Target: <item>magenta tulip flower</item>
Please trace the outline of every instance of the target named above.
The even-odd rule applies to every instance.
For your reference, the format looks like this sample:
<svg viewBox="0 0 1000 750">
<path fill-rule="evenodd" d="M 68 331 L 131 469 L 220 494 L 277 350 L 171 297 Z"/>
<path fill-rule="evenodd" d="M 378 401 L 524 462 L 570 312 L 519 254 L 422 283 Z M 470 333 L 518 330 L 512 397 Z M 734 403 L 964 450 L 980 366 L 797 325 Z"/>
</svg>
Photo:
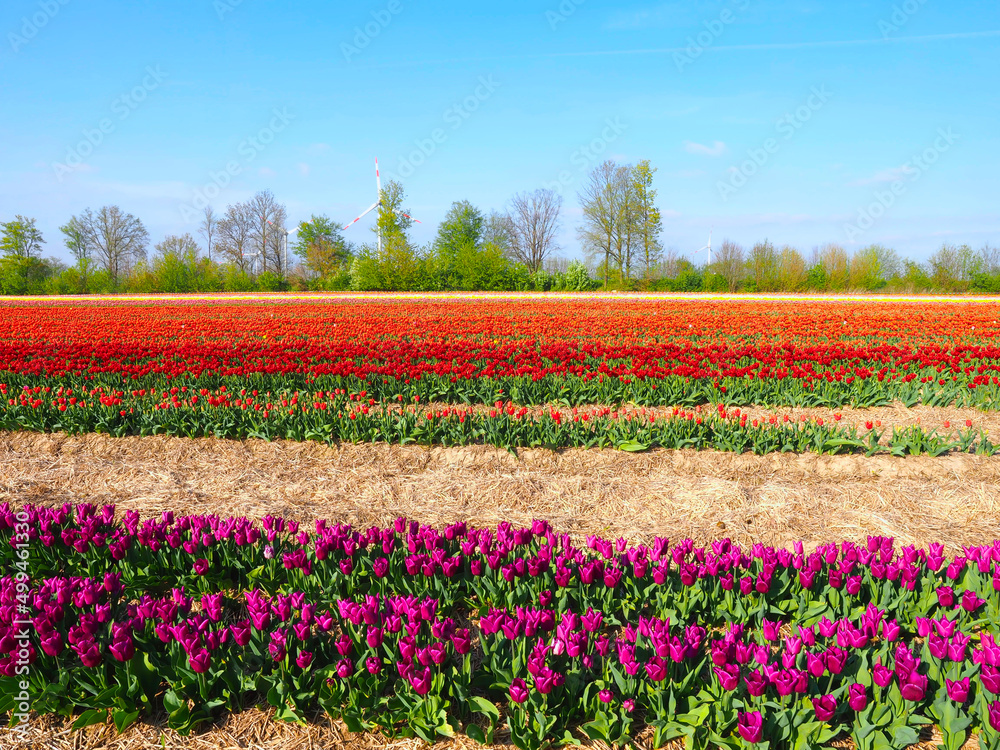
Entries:
<svg viewBox="0 0 1000 750">
<path fill-rule="evenodd" d="M 743 740 L 751 744 L 755 744 L 761 741 L 763 730 L 763 718 L 759 711 L 752 712 L 740 712 L 738 716 L 738 731 Z"/>
<path fill-rule="evenodd" d="M 209 652 L 205 649 L 189 654 L 189 663 L 193 672 L 200 674 L 206 672 L 210 666 L 211 656 Z"/>
<path fill-rule="evenodd" d="M 303 669 L 307 669 L 313 661 L 313 654 L 308 651 L 300 651 L 296 659 L 296 665 Z"/>
<path fill-rule="evenodd" d="M 814 711 L 817 719 L 822 722 L 827 722 L 831 720 L 836 712 L 837 702 L 835 698 L 831 695 L 823 695 L 813 700 Z"/>
<path fill-rule="evenodd" d="M 850 685 L 849 692 L 848 703 L 852 710 L 859 712 L 863 710 L 867 707 L 868 700 L 866 687 L 858 683 Z"/>
<path fill-rule="evenodd" d="M 509 688 L 509 693 L 511 700 L 518 704 L 522 704 L 528 700 L 528 692 L 525 681 L 520 678 L 515 678 Z"/>
<path fill-rule="evenodd" d="M 953 681 L 946 678 L 946 688 L 949 698 L 959 704 L 963 704 L 967 701 L 970 685 L 970 679 L 967 677 L 961 680 Z"/>
</svg>

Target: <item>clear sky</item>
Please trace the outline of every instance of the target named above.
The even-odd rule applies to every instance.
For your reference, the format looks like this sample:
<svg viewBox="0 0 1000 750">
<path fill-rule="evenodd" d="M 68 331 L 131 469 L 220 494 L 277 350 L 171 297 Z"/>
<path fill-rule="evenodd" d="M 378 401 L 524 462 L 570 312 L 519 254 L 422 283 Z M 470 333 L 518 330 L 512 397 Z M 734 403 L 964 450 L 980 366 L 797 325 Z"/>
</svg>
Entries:
<svg viewBox="0 0 1000 750">
<path fill-rule="evenodd" d="M 143 219 L 154 243 L 171 233 L 197 232 L 192 209 L 206 193 L 219 211 L 265 187 L 287 206 L 292 223 L 324 213 L 345 224 L 376 199 L 373 158 L 381 160 L 383 179 L 399 177 L 415 218 L 414 240 L 427 243 L 453 200 L 468 199 L 485 210 L 501 209 L 514 192 L 552 186 L 563 193 L 562 255 L 579 256 L 577 192 L 588 170 L 604 159 L 652 161 L 665 222 L 664 243 L 687 255 L 705 244 L 709 231 L 748 245 L 765 237 L 803 250 L 831 241 L 853 248 L 877 241 L 921 260 L 944 242 L 1000 243 L 997 173 L 1000 160 L 1000 5 L 994 0 L 738 0 L 680 2 L 583 0 L 459 2 L 380 0 L 281 3 L 270 0 L 3 0 L 0 20 L 0 220 L 19 213 L 36 217 L 47 241 L 46 254 L 67 257 L 57 226 L 87 207 L 115 204 Z M 347 232 L 350 239 L 368 242 L 372 223 L 366 219 Z"/>
</svg>

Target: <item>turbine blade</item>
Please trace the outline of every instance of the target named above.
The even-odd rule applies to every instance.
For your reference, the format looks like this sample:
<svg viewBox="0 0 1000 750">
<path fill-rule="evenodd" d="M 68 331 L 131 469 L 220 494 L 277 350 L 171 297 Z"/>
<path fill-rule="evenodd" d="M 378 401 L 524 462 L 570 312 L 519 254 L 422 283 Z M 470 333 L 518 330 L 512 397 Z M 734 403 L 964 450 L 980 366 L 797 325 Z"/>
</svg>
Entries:
<svg viewBox="0 0 1000 750">
<path fill-rule="evenodd" d="M 381 201 L 381 189 L 380 174 L 377 157 L 375 158 L 376 174 L 377 184 L 378 196 Z"/>
<path fill-rule="evenodd" d="M 421 221 L 409 215 L 402 212 L 403 211 L 398 211 L 397 213 L 417 223 L 422 223 Z"/>
<path fill-rule="evenodd" d="M 343 230 L 347 230 L 351 226 L 359 221 L 365 216 L 380 205 L 381 201 L 378 201 L 360 215 L 354 220 L 347 225 L 343 227 Z"/>
</svg>

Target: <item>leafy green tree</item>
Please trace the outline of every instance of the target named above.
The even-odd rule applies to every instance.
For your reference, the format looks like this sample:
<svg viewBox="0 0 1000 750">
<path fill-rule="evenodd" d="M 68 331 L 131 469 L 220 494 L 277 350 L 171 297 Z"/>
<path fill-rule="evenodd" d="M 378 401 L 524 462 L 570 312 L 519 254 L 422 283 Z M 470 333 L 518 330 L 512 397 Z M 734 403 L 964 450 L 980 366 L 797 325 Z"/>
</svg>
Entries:
<svg viewBox="0 0 1000 750">
<path fill-rule="evenodd" d="M 155 291 L 170 293 L 198 292 L 201 278 L 205 275 L 205 268 L 199 257 L 200 248 L 192 236 L 187 233 L 183 235 L 169 235 L 156 245 L 154 257 L 149 267 Z"/>
<path fill-rule="evenodd" d="M 661 236 L 663 228 L 661 212 L 655 204 L 657 192 L 652 186 L 653 176 L 657 169 L 650 166 L 649 160 L 640 160 L 632 169 L 631 174 L 635 204 L 634 218 L 636 223 L 635 234 L 639 259 L 643 266 L 643 276 L 648 280 L 660 259 L 663 251 Z"/>
<path fill-rule="evenodd" d="M 485 219 L 480 210 L 466 200 L 454 202 L 440 225 L 433 246 L 442 287 L 446 289 L 460 289 L 470 284 L 461 278 L 460 264 L 464 269 L 464 275 L 468 275 L 482 240 L 485 223 Z"/>
<path fill-rule="evenodd" d="M 778 285 L 779 277 L 779 257 L 773 245 L 767 240 L 755 244 L 747 256 L 747 270 L 748 280 L 753 284 L 753 291 L 762 292 L 775 291 Z"/>
<path fill-rule="evenodd" d="M 25 260 L 40 258 L 42 245 L 45 243 L 41 233 L 37 228 L 35 219 L 17 215 L 13 221 L 0 223 L 0 253 L 6 258 Z"/>
<path fill-rule="evenodd" d="M 326 279 L 334 276 L 349 266 L 353 253 L 351 245 L 344 239 L 339 225 L 335 224 L 330 218 L 324 215 L 318 216 L 314 215 L 300 226 L 293 252 L 301 258 L 305 267 L 313 278 Z"/>
</svg>

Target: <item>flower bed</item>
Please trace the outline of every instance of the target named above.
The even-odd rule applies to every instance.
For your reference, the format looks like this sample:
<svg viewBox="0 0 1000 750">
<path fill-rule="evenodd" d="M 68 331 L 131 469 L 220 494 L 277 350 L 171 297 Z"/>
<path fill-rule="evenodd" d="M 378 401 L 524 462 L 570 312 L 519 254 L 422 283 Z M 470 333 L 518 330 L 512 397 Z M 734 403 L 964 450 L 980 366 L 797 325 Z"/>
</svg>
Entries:
<svg viewBox="0 0 1000 750">
<path fill-rule="evenodd" d="M 897 549 L 890 538 L 785 550 L 720 541 L 704 548 L 657 538 L 650 546 L 590 537 L 582 548 L 538 520 L 529 528 L 472 529 L 459 522 L 440 531 L 400 519 L 392 527 L 361 530 L 319 522 L 310 530 L 279 518 L 141 517 L 88 506 L 0 508 L 3 574 L 0 592 L 0 710 L 16 716 L 21 679 L 27 682 L 33 711 L 74 715 L 77 727 L 111 718 L 121 730 L 144 714 L 165 709 L 171 725 L 182 733 L 255 700 L 272 704 L 282 720 L 308 719 L 323 710 L 352 728 L 432 739 L 461 732 L 486 743 L 503 724 L 517 747 L 532 748 L 588 736 L 620 744 L 648 725 L 657 744 L 683 736 L 692 747 L 814 747 L 848 735 L 862 748 L 906 747 L 928 723 L 939 726 L 945 749 L 958 748 L 976 731 L 984 748 L 1000 744 L 1000 541 L 945 559 L 942 547 Z"/>
</svg>

